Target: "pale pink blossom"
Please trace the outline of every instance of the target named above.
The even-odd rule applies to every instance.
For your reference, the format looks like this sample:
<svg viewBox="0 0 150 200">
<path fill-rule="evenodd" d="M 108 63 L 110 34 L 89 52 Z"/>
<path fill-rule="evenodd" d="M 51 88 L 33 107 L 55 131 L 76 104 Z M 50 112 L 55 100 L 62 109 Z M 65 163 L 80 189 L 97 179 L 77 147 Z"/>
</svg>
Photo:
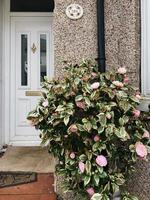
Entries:
<svg viewBox="0 0 150 200">
<path fill-rule="evenodd" d="M 96 142 L 100 141 L 100 137 L 101 136 L 97 135 L 95 136 L 94 137 L 94 141 Z"/>
<path fill-rule="evenodd" d="M 91 87 L 93 89 L 98 89 L 100 87 L 100 83 L 98 82 L 96 82 L 92 84 Z"/>
<path fill-rule="evenodd" d="M 80 161 L 79 164 L 79 169 L 81 173 L 84 173 L 85 169 L 85 164 L 84 163 Z"/>
<path fill-rule="evenodd" d="M 140 100 L 141 100 L 141 96 L 138 94 L 136 94 L 136 98 Z"/>
<path fill-rule="evenodd" d="M 76 105 L 78 108 L 85 109 L 85 106 L 86 108 L 85 102 L 82 101 L 78 101 L 77 100 Z"/>
<path fill-rule="evenodd" d="M 143 138 L 150 138 L 150 134 L 146 129 L 142 137 Z"/>
<path fill-rule="evenodd" d="M 129 78 L 130 77 L 126 76 L 123 81 L 125 83 L 123 84 L 128 84 L 129 82 Z"/>
<path fill-rule="evenodd" d="M 48 107 L 49 103 L 48 100 L 46 100 L 42 103 L 43 107 Z"/>
<path fill-rule="evenodd" d="M 118 69 L 118 73 L 121 74 L 125 74 L 127 71 L 125 67 L 121 67 Z"/>
<path fill-rule="evenodd" d="M 73 124 L 69 127 L 69 131 L 73 133 L 76 133 L 78 129 L 76 125 L 74 124 Z"/>
<path fill-rule="evenodd" d="M 107 160 L 105 156 L 101 155 L 99 155 L 98 157 L 97 155 L 96 162 L 99 166 L 103 167 L 107 165 Z"/>
<path fill-rule="evenodd" d="M 97 76 L 98 75 L 94 72 L 91 73 L 93 78 L 96 78 Z"/>
<path fill-rule="evenodd" d="M 125 85 L 121 82 L 119 81 L 113 81 L 112 83 L 116 86 L 120 88 L 121 88 Z"/>
<path fill-rule="evenodd" d="M 111 119 L 112 117 L 110 113 L 107 113 L 106 117 L 107 119 Z"/>
<path fill-rule="evenodd" d="M 93 196 L 95 192 L 93 188 L 91 187 L 92 188 L 89 188 L 85 191 L 91 196 Z"/>
<path fill-rule="evenodd" d="M 134 117 L 138 118 L 139 117 L 141 112 L 139 112 L 141 111 L 136 109 L 133 111 Z"/>
<path fill-rule="evenodd" d="M 137 155 L 141 157 L 142 158 L 146 157 L 148 153 L 147 149 L 143 143 L 139 142 L 138 141 L 135 145 Z"/>
<path fill-rule="evenodd" d="M 73 159 L 75 158 L 75 153 L 73 151 L 70 155 L 70 158 Z"/>
</svg>

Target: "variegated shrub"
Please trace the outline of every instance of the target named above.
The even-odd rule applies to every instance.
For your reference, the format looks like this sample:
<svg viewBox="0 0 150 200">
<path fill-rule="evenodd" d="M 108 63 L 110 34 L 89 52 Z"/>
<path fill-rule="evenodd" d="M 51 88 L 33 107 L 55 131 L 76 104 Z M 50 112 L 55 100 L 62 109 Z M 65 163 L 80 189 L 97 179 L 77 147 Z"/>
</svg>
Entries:
<svg viewBox="0 0 150 200">
<path fill-rule="evenodd" d="M 64 77 L 59 79 L 50 81 L 46 80 L 43 85 L 43 96 L 39 102 L 35 110 L 29 113 L 28 118 L 31 124 L 40 130 L 42 142 L 49 145 L 49 152 L 54 154 L 58 158 L 59 162 L 56 168 L 58 172 L 65 176 L 65 189 L 74 191 L 81 195 L 81 199 L 102 200 L 109 200 L 118 189 L 125 184 L 128 177 L 134 168 L 134 163 L 139 159 L 147 159 L 147 156 L 150 151 L 150 137 L 149 133 L 143 126 L 140 112 L 137 108 L 141 97 L 137 90 L 133 88 L 129 85 L 129 79 L 126 73 L 125 67 L 121 67 L 115 72 L 100 73 L 96 64 L 89 61 L 85 61 L 80 65 L 71 65 L 67 66 L 64 72 Z M 121 197 L 124 200 L 136 200 L 137 198 L 130 195 L 126 191 L 122 190 Z"/>
</svg>

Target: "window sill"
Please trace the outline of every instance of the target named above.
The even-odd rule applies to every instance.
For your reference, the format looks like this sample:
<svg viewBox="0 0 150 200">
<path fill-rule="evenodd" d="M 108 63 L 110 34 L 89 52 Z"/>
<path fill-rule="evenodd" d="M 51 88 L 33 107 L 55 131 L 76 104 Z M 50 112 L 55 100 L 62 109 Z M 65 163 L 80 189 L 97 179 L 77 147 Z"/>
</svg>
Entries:
<svg viewBox="0 0 150 200">
<path fill-rule="evenodd" d="M 144 96 L 142 96 L 141 102 L 138 108 L 142 111 L 149 111 L 150 99 L 150 97 Z"/>
</svg>

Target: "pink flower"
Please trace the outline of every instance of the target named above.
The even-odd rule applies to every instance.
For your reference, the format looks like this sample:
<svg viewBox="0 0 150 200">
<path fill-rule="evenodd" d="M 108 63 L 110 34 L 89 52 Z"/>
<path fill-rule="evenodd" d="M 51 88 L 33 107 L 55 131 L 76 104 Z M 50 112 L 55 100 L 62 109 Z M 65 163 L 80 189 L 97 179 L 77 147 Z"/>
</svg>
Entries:
<svg viewBox="0 0 150 200">
<path fill-rule="evenodd" d="M 69 131 L 73 133 L 76 133 L 78 130 L 77 126 L 74 124 L 73 124 L 69 127 Z"/>
<path fill-rule="evenodd" d="M 46 100 L 42 103 L 43 107 L 47 107 L 49 103 L 48 100 Z"/>
<path fill-rule="evenodd" d="M 96 142 L 100 141 L 100 139 L 99 135 L 95 135 L 97 136 L 94 136 L 94 141 Z"/>
<path fill-rule="evenodd" d="M 123 84 L 128 84 L 129 82 L 129 77 L 126 76 L 123 81 L 125 83 Z"/>
<path fill-rule="evenodd" d="M 85 102 L 81 101 L 77 101 L 76 104 L 77 107 L 83 109 L 85 109 L 86 105 L 85 107 Z"/>
<path fill-rule="evenodd" d="M 73 159 L 75 158 L 75 153 L 73 151 L 70 155 L 70 158 Z"/>
<path fill-rule="evenodd" d="M 120 67 L 117 72 L 120 74 L 125 74 L 127 71 L 125 67 Z"/>
<path fill-rule="evenodd" d="M 93 187 L 89 188 L 86 190 L 89 195 L 92 196 L 93 196 L 95 192 L 93 188 L 91 188 Z"/>
<path fill-rule="evenodd" d="M 138 141 L 135 145 L 137 155 L 141 157 L 142 158 L 146 157 L 148 153 L 147 148 L 142 144 L 144 143 L 139 142 Z"/>
<path fill-rule="evenodd" d="M 105 156 L 101 155 L 99 155 L 98 157 L 97 155 L 96 162 L 99 166 L 103 167 L 107 165 L 107 160 Z"/>
<path fill-rule="evenodd" d="M 146 129 L 142 137 L 143 138 L 150 138 L 150 134 Z"/>
<path fill-rule="evenodd" d="M 134 117 L 138 118 L 140 115 L 140 111 L 135 109 L 133 112 L 134 116 Z"/>
<path fill-rule="evenodd" d="M 119 81 L 113 81 L 112 83 L 116 86 L 120 88 L 121 88 L 125 85 L 121 82 Z"/>
<path fill-rule="evenodd" d="M 100 87 L 100 83 L 98 82 L 96 82 L 92 84 L 91 87 L 93 89 L 98 89 Z"/>
<path fill-rule="evenodd" d="M 84 163 L 80 161 L 79 164 L 79 168 L 82 174 L 83 172 L 84 174 L 85 168 L 85 164 Z"/>
<path fill-rule="evenodd" d="M 98 75 L 94 72 L 91 73 L 93 78 L 96 78 L 97 76 Z"/>
<path fill-rule="evenodd" d="M 138 93 L 136 96 L 137 99 L 141 100 L 141 97 Z"/>
<path fill-rule="evenodd" d="M 109 112 L 106 116 L 107 119 L 111 119 L 112 117 L 110 113 Z"/>
</svg>

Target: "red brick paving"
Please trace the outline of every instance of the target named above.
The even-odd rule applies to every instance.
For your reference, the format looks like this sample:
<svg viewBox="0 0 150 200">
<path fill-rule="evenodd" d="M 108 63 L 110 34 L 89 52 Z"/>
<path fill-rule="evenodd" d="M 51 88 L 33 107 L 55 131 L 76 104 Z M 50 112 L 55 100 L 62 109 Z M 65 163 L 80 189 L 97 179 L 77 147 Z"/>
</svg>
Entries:
<svg viewBox="0 0 150 200">
<path fill-rule="evenodd" d="M 36 182 L 25 184 L 10 187 L 2 188 L 0 190 L 0 200 L 56 200 L 56 196 L 54 192 L 54 188 L 53 186 L 54 182 L 54 178 L 53 174 L 38 174 L 37 177 L 37 182 Z"/>
</svg>

